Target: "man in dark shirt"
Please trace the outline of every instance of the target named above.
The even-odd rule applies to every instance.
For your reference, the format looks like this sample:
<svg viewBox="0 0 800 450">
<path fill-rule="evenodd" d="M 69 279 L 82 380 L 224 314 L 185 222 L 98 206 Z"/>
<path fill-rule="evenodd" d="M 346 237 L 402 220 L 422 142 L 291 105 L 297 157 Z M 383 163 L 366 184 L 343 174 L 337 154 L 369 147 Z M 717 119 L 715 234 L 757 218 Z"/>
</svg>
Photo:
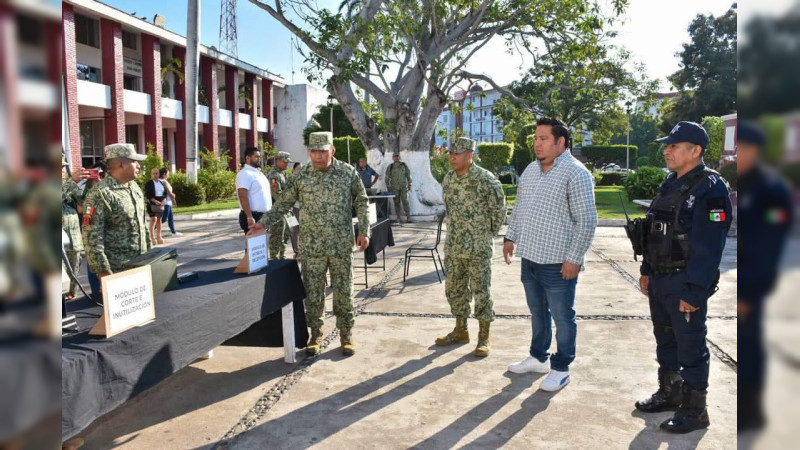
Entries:
<svg viewBox="0 0 800 450">
<path fill-rule="evenodd" d="M 373 194 L 374 192 L 371 188 L 374 183 L 378 180 L 378 176 L 377 172 L 368 165 L 366 158 L 361 158 L 358 162 L 356 169 L 366 190 L 368 194 Z"/>
</svg>

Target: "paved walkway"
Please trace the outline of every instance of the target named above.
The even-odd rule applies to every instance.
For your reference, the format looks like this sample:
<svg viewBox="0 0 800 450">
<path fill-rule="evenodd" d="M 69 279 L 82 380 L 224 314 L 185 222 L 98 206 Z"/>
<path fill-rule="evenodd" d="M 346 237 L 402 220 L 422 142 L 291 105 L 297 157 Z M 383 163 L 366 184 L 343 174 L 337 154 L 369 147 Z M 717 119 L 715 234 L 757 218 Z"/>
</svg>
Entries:
<svg viewBox="0 0 800 450">
<path fill-rule="evenodd" d="M 83 433 L 87 448 L 338 448 L 637 448 L 736 448 L 736 240 L 730 238 L 725 254 L 720 292 L 711 299 L 708 340 L 712 352 L 709 406 L 712 428 L 681 436 L 667 435 L 657 427 L 670 413 L 643 415 L 634 409 L 633 402 L 652 393 L 656 385 L 655 345 L 651 332 L 647 299 L 635 287 L 639 271 L 622 228 L 599 228 L 578 283 L 576 308 L 579 315 L 577 357 L 572 367 L 572 384 L 555 394 L 537 390 L 543 375 L 515 375 L 505 368 L 526 355 L 531 333 L 529 315 L 519 279 L 520 260 L 508 266 L 502 261 L 499 238 L 493 266 L 492 292 L 498 316 L 492 327 L 492 354 L 483 360 L 472 356 L 478 325 L 470 319 L 471 344 L 443 349 L 433 346 L 434 338 L 452 328 L 454 322 L 431 262 L 420 260 L 412 262 L 410 278 L 403 284 L 402 255 L 409 244 L 434 239 L 435 223 L 421 223 L 394 227 L 396 246 L 387 250 L 387 271 L 370 270 L 371 288 L 354 291 L 359 314 L 354 334 L 358 353 L 349 359 L 341 356 L 328 296 L 325 347 L 320 358 L 307 358 L 300 351 L 298 364 L 283 364 L 281 348 L 218 347 L 212 360 L 198 361 L 98 421 Z M 233 218 L 180 223 L 184 236 L 171 242 L 179 248 L 180 262 L 212 255 L 234 259 L 242 257 L 242 234 Z M 363 274 L 355 270 L 355 282 L 362 281 Z"/>
</svg>

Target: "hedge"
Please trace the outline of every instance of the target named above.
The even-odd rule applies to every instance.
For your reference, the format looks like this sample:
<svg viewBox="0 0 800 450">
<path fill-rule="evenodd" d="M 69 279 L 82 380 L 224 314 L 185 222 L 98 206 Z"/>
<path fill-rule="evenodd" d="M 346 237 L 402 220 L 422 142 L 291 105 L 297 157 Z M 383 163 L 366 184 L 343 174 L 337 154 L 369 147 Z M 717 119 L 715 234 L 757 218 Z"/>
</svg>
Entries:
<svg viewBox="0 0 800 450">
<path fill-rule="evenodd" d="M 367 158 L 365 149 L 360 139 L 353 137 L 338 137 L 334 139 L 334 145 L 336 149 L 335 158 L 341 161 L 348 162 L 348 155 L 347 142 L 349 139 L 350 145 L 350 161 L 351 165 L 355 166 L 360 158 Z"/>
<path fill-rule="evenodd" d="M 168 178 L 168 180 L 176 197 L 177 201 L 180 206 L 194 206 L 202 204 L 205 202 L 205 192 L 203 187 L 199 184 L 189 184 L 187 176 L 184 172 L 177 172 L 172 174 Z"/>
<path fill-rule="evenodd" d="M 721 167 L 719 171 L 721 176 L 728 182 L 732 191 L 737 191 L 737 162 L 732 162 Z"/>
<path fill-rule="evenodd" d="M 512 163 L 516 170 L 517 174 L 522 175 L 527 166 L 533 161 L 533 153 L 530 146 L 528 144 L 528 136 L 534 134 L 537 126 L 535 121 L 524 126 L 520 131 L 517 140 L 514 144 L 514 150 Z"/>
<path fill-rule="evenodd" d="M 658 188 L 666 176 L 665 172 L 659 168 L 653 167 L 643 167 L 627 176 L 624 181 L 625 190 L 628 196 L 629 200 L 642 199 L 654 199 Z"/>
<path fill-rule="evenodd" d="M 608 172 L 606 173 L 601 173 L 601 178 L 597 185 L 600 186 L 617 186 L 623 184 L 627 173 L 617 172 Z"/>
<path fill-rule="evenodd" d="M 198 172 L 198 184 L 203 187 L 205 194 L 206 201 L 211 202 L 222 199 L 227 199 L 233 196 L 236 191 L 235 185 L 236 175 L 234 172 L 227 170 L 214 171 L 201 168 Z"/>
<path fill-rule="evenodd" d="M 613 163 L 624 164 L 626 161 L 626 145 L 591 145 L 581 147 L 581 155 L 590 160 L 594 164 L 615 162 Z M 638 152 L 638 147 L 634 145 L 630 145 L 630 160 L 635 162 Z"/>
<path fill-rule="evenodd" d="M 796 189 L 800 189 L 800 163 L 796 163 L 785 166 L 782 170 L 782 173 L 787 179 L 792 186 Z M 735 180 L 735 174 L 734 177 Z"/>
<path fill-rule="evenodd" d="M 483 167 L 490 171 L 494 171 L 501 167 L 510 165 L 514 147 L 512 143 L 499 142 L 497 143 L 482 143 L 478 144 L 478 151 Z"/>
<path fill-rule="evenodd" d="M 638 168 L 650 166 L 653 166 L 652 162 L 650 158 L 646 156 L 642 156 L 636 159 L 636 161 L 635 166 Z"/>
</svg>

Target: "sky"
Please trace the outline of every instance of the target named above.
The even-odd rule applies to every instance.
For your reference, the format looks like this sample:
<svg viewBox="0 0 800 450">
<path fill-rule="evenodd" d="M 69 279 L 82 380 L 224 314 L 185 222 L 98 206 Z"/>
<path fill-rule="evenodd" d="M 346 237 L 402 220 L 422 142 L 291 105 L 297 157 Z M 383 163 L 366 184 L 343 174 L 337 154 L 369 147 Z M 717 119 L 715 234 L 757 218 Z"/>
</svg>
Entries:
<svg viewBox="0 0 800 450">
<path fill-rule="evenodd" d="M 721 15 L 731 6 L 734 0 L 672 0 L 668 1 L 630 0 L 630 5 L 624 15 L 623 22 L 616 27 L 620 34 L 613 42 L 631 51 L 633 60 L 644 63 L 648 76 L 660 80 L 660 92 L 674 91 L 666 77 L 679 69 L 679 59 L 675 55 L 689 39 L 687 28 L 692 19 L 699 13 Z M 291 34 L 267 13 L 246 0 L 238 0 L 238 35 L 239 59 L 267 70 L 284 78 L 288 84 L 307 83 L 305 76 L 301 71 L 303 57 L 292 51 Z M 489 43 L 472 57 L 466 69 L 471 72 L 487 74 L 502 86 L 520 78 L 524 68 L 530 67 L 530 60 L 506 53 L 501 40 Z M 151 20 L 156 13 L 166 16 L 166 28 L 185 36 L 186 24 L 186 1 L 176 0 L 105 0 L 104 2 L 121 10 Z M 201 43 L 219 47 L 219 30 L 220 0 L 201 0 Z M 340 1 L 320 0 L 319 4 L 335 9 Z M 790 0 L 760 0 L 761 4 L 782 4 Z"/>
</svg>

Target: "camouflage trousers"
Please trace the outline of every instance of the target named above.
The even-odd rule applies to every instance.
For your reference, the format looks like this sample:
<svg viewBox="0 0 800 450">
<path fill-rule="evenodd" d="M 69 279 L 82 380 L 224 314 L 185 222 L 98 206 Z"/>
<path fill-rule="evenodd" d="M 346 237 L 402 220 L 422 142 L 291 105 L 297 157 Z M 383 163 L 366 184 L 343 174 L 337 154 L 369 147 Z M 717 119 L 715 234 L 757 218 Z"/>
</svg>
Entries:
<svg viewBox="0 0 800 450">
<path fill-rule="evenodd" d="M 72 269 L 77 278 L 80 271 L 80 265 L 82 257 L 82 252 L 69 250 L 66 253 L 67 258 Z M 77 285 L 75 281 L 70 278 L 69 295 L 74 297 L 77 291 Z"/>
<path fill-rule="evenodd" d="M 401 221 L 401 202 L 407 219 L 410 221 L 410 213 L 408 195 L 408 191 L 404 186 L 403 188 L 395 189 L 391 192 L 396 196 L 393 199 L 395 208 L 395 212 L 398 222 Z"/>
<path fill-rule="evenodd" d="M 474 318 L 483 321 L 494 321 L 493 304 L 490 291 L 491 285 L 491 258 L 480 258 L 482 259 L 450 257 L 446 255 L 444 262 L 446 274 L 445 288 L 446 296 L 451 308 L 451 312 L 454 316 L 466 318 L 470 316 L 470 302 L 474 297 Z"/>
<path fill-rule="evenodd" d="M 284 259 L 284 255 L 286 246 L 286 241 L 289 236 L 289 230 L 286 219 L 282 218 L 280 221 L 270 227 L 269 231 L 270 235 L 269 240 L 269 255 L 270 259 Z"/>
<path fill-rule="evenodd" d="M 355 314 L 352 302 L 352 255 L 342 256 L 308 256 L 302 255 L 302 276 L 306 294 L 306 319 L 310 328 L 318 328 L 322 326 L 325 307 L 326 274 L 330 271 L 333 293 L 333 311 L 336 317 L 337 327 L 341 330 L 348 330 L 353 327 Z"/>
</svg>

